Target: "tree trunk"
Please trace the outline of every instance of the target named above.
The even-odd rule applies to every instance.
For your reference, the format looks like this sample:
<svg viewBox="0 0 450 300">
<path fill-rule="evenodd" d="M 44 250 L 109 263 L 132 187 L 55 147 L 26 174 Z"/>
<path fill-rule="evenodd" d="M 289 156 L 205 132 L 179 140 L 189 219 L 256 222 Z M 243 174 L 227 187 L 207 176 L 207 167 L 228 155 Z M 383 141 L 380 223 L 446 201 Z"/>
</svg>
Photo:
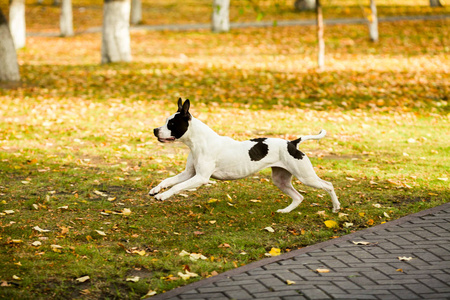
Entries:
<svg viewBox="0 0 450 300">
<path fill-rule="evenodd" d="M 26 36 L 25 13 L 25 0 L 10 0 L 9 19 L 9 26 L 14 43 L 16 49 L 24 48 L 26 41 Z"/>
<path fill-rule="evenodd" d="M 62 0 L 61 8 L 60 21 L 60 30 L 61 36 L 72 36 L 74 35 L 73 26 L 73 22 L 72 5 L 71 0 Z"/>
<path fill-rule="evenodd" d="M 134 24 L 138 24 L 142 22 L 142 1 L 140 0 L 131 0 L 131 24 L 136 25 Z"/>
<path fill-rule="evenodd" d="M 316 8 L 316 1 L 314 0 L 296 0 L 294 4 L 295 9 L 299 11 L 311 10 L 315 10 Z"/>
<path fill-rule="evenodd" d="M 441 7 L 443 6 L 440 1 L 441 0 L 430 0 L 430 7 Z"/>
<path fill-rule="evenodd" d="M 130 0 L 104 0 L 103 22 L 102 31 L 101 63 L 120 62 L 127 62 L 131 61 L 131 52 L 129 28 L 130 12 Z"/>
<path fill-rule="evenodd" d="M 18 67 L 16 51 L 15 49 L 13 40 L 9 30 L 7 21 L 3 13 L 0 8 L 0 81 L 20 81 L 19 67 Z"/>
<path fill-rule="evenodd" d="M 212 26 L 212 31 L 215 32 L 227 32 L 230 30 L 229 11 L 230 4 L 230 0 L 213 0 Z"/>
<path fill-rule="evenodd" d="M 323 21 L 322 8 L 320 2 L 320 0 L 316 0 L 316 6 L 317 28 L 318 50 L 318 66 L 319 70 L 323 70 L 324 69 L 325 59 L 325 53 L 324 32 L 324 26 Z"/>
<path fill-rule="evenodd" d="M 368 23 L 369 28 L 370 38 L 373 42 L 377 42 L 379 38 L 378 26 L 377 9 L 375 2 L 375 0 L 370 0 L 370 9 L 371 13 L 369 17 L 368 16 L 369 24 Z"/>
</svg>

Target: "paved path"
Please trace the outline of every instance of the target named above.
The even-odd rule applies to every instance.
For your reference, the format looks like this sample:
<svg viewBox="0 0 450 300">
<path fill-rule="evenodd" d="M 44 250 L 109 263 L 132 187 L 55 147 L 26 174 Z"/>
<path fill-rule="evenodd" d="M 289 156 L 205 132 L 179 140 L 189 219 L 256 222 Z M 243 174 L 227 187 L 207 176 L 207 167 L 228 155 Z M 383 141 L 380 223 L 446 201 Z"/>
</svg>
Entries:
<svg viewBox="0 0 450 300">
<path fill-rule="evenodd" d="M 196 24 L 176 24 L 154 25 L 136 25 L 130 27 L 131 31 L 147 30 L 150 31 L 186 31 L 211 29 L 211 23 L 198 23 Z M 316 20 L 305 20 L 296 20 L 264 21 L 254 22 L 232 23 L 230 24 L 230 28 L 266 27 L 283 26 L 310 26 L 316 24 Z M 427 15 L 405 16 L 380 17 L 378 22 L 392 22 L 410 20 L 443 20 L 450 19 L 450 15 L 446 14 L 441 15 Z M 324 19 L 325 25 L 350 24 L 366 24 L 368 19 L 362 18 L 342 18 L 340 19 Z M 27 32 L 27 36 L 32 36 L 55 37 L 59 36 L 60 32 Z M 102 27 L 98 27 L 92 27 L 85 30 L 76 32 L 76 35 L 88 33 L 102 32 Z"/>
<path fill-rule="evenodd" d="M 450 299 L 450 202 L 443 205 L 345 236 L 290 252 L 279 256 L 261 260 L 247 265 L 150 298 L 151 300 L 170 299 L 220 300 L 225 299 L 271 299 L 275 300 L 334 299 Z M 352 241 L 367 241 L 370 245 L 355 245 Z M 328 269 L 329 273 L 319 273 L 314 270 L 320 269 Z M 402 261 L 397 257 L 412 257 L 410 261 Z M 296 282 L 288 285 L 287 280 Z"/>
</svg>

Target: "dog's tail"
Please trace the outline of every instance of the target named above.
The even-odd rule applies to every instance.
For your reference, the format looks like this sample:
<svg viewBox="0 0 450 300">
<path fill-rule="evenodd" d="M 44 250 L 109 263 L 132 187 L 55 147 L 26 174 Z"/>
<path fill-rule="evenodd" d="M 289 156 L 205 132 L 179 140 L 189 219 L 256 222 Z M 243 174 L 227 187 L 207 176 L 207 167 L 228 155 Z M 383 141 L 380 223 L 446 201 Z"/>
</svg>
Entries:
<svg viewBox="0 0 450 300">
<path fill-rule="evenodd" d="M 319 133 L 320 134 L 315 135 L 311 135 L 303 136 L 296 140 L 292 142 L 298 146 L 298 145 L 307 140 L 319 140 L 323 138 L 326 134 L 326 132 L 323 128 Z"/>
</svg>

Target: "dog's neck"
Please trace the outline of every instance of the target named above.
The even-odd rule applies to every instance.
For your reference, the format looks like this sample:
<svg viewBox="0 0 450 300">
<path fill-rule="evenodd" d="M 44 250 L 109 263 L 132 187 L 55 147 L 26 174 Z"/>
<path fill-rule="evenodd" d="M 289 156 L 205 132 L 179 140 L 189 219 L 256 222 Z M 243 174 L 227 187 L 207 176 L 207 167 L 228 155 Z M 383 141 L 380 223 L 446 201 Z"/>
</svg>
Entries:
<svg viewBox="0 0 450 300">
<path fill-rule="evenodd" d="M 188 146 L 193 152 L 200 148 L 208 149 L 208 143 L 216 140 L 209 137 L 213 136 L 217 136 L 219 135 L 204 123 L 196 118 L 192 117 L 187 131 L 179 140 Z"/>
</svg>

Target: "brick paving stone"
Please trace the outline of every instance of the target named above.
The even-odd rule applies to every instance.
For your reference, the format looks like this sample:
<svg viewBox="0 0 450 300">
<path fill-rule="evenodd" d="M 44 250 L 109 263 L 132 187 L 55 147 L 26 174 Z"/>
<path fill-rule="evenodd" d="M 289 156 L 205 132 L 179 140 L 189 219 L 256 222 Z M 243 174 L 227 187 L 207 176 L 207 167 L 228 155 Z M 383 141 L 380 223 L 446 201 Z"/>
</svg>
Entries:
<svg viewBox="0 0 450 300">
<path fill-rule="evenodd" d="M 405 299 L 450 299 L 450 202 L 438 207 L 335 239 L 253 263 L 183 287 L 149 298 L 153 300 L 164 299 L 180 300 L 185 299 L 207 300 L 230 299 L 240 300 L 251 299 L 289 300 L 324 299 L 372 299 L 376 300 Z M 352 241 L 363 240 L 371 242 L 370 246 L 353 245 Z M 318 273 L 314 270 L 320 267 L 330 269 L 329 273 Z M 399 256 L 413 257 L 409 262 L 398 260 Z M 287 280 L 296 281 L 291 285 L 287 285 Z"/>
</svg>

